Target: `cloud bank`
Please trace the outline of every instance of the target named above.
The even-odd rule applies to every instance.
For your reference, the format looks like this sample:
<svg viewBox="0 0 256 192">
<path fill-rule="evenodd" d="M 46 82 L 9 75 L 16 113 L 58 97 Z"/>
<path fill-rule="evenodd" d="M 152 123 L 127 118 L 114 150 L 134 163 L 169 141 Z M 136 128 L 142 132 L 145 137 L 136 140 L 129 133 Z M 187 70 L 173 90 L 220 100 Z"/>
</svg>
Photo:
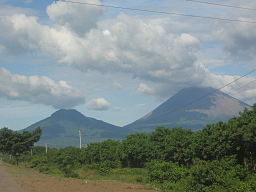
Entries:
<svg viewBox="0 0 256 192">
<path fill-rule="evenodd" d="M 53 23 L 51 25 L 41 24 L 37 18 L 20 14 L 13 15 L 0 20 L 0 28 L 5 30 L 0 30 L 0 50 L 13 54 L 21 54 L 33 52 L 45 53 L 55 57 L 58 63 L 71 66 L 86 73 L 92 71 L 97 71 L 103 74 L 127 74 L 141 82 L 138 86 L 138 91 L 144 93 L 164 97 L 170 96 L 181 88 L 193 86 L 211 86 L 217 88 L 222 86 L 234 80 L 238 76 L 216 74 L 212 72 L 205 66 L 200 57 L 201 49 L 201 42 L 200 38 L 189 33 L 173 33 L 175 25 L 166 27 L 162 18 L 150 18 L 131 16 L 124 14 L 120 14 L 115 18 L 104 20 L 97 22 L 103 10 L 97 7 L 85 6 L 74 4 L 69 4 L 62 2 L 52 3 L 47 9 L 47 13 Z M 228 31 L 224 26 L 216 33 L 214 38 L 223 40 L 223 50 L 227 52 L 230 57 L 246 58 L 251 60 L 255 60 L 255 33 L 251 32 L 254 25 L 240 24 L 242 25 L 230 24 Z M 239 93 L 235 85 L 229 87 L 224 90 L 238 95 L 240 99 L 246 98 L 249 99 L 256 96 L 254 87 L 245 95 Z M 243 83 L 249 82 L 252 78 L 244 78 Z M 98 0 L 91 0 L 91 2 L 100 3 Z M 99 100 L 94 101 L 96 105 Z"/>
<path fill-rule="evenodd" d="M 41 76 L 25 76 L 13 74 L 6 70 L 7 69 L 0 68 L 0 97 L 6 98 L 10 100 L 21 100 L 33 103 L 40 104 L 48 105 L 52 106 L 56 108 L 68 108 L 84 103 L 84 97 L 71 87 L 64 81 L 55 82 L 51 79 L 47 77 Z"/>
<path fill-rule="evenodd" d="M 95 27 L 99 17 L 103 14 L 103 8 L 95 6 L 87 6 L 79 4 L 65 3 L 66 2 L 57 1 L 57 2 L 52 4 L 47 7 L 47 13 L 50 19 L 55 23 L 61 26 L 64 26 L 77 33 L 81 35 L 83 35 L 90 30 L 90 29 Z M 80 0 L 79 2 L 83 3 L 83 2 L 95 4 L 100 4 L 102 3 L 98 0 Z"/>
</svg>

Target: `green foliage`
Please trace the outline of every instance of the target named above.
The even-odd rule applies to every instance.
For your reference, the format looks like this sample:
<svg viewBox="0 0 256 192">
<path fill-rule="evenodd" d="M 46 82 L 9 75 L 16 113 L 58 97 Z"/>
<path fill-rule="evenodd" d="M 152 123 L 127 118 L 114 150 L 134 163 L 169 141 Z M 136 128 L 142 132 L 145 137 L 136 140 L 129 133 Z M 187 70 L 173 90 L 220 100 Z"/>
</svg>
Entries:
<svg viewBox="0 0 256 192">
<path fill-rule="evenodd" d="M 14 132 L 11 130 L 7 128 L 4 128 L 0 130 L 0 152 L 6 154 L 10 154 L 10 150 L 11 152 L 14 144 L 14 142 L 13 144 L 14 136 Z"/>
<path fill-rule="evenodd" d="M 147 167 L 149 171 L 148 173 L 149 179 L 151 182 L 164 183 L 168 181 L 175 183 L 187 175 L 188 172 L 186 168 L 181 167 L 178 165 L 174 163 L 170 162 L 162 162 L 154 161 L 147 164 Z"/>
<path fill-rule="evenodd" d="M 83 163 L 88 164 L 97 163 L 107 161 L 120 161 L 121 157 L 121 141 L 107 140 L 100 143 L 95 143 L 89 144 L 87 148 L 83 149 L 83 157 L 84 155 Z"/>
<path fill-rule="evenodd" d="M 22 154 L 30 150 L 31 148 L 34 144 L 36 142 L 39 140 L 42 132 L 40 128 L 35 129 L 32 133 L 30 132 L 25 132 L 21 133 L 14 131 L 11 130 L 7 128 L 4 128 L 0 130 L 0 152 L 11 155 L 16 159 L 16 163 L 18 164 L 19 159 Z"/>
<path fill-rule="evenodd" d="M 192 161 L 193 156 L 193 152 L 191 151 L 190 146 L 192 143 L 192 138 L 193 132 L 190 130 L 188 130 L 180 128 L 175 128 L 169 129 L 161 127 L 159 128 L 158 128 L 151 134 L 150 138 L 153 146 L 154 146 L 153 151 L 153 158 L 158 160 L 175 162 L 183 165 L 187 165 L 191 163 Z"/>
<path fill-rule="evenodd" d="M 233 159 L 224 159 L 220 160 L 206 161 L 201 162 L 202 164 L 197 165 L 191 168 L 190 174 L 189 185 L 192 191 L 209 191 L 209 189 L 216 188 L 216 186 L 220 187 L 233 189 L 234 182 L 235 183 L 239 183 L 240 181 L 245 179 L 247 174 L 245 170 L 239 165 L 237 165 Z"/>
<path fill-rule="evenodd" d="M 254 107 L 254 110 L 246 110 L 242 113 L 240 113 L 240 117 L 233 118 L 226 123 L 221 122 L 214 124 L 209 125 L 205 127 L 202 131 L 197 131 L 195 140 L 192 145 L 195 154 L 194 156 L 201 159 L 208 160 L 221 159 L 225 157 L 236 156 L 237 162 L 245 167 L 249 170 L 256 171 L 256 112 Z"/>
<path fill-rule="evenodd" d="M 122 146 L 122 160 L 123 166 L 134 167 L 138 168 L 143 167 L 146 162 L 150 161 L 152 151 L 153 147 L 151 141 L 150 143 L 150 138 L 148 135 L 144 134 L 133 134 L 128 136 L 127 136 L 126 140 L 123 141 Z"/>
<path fill-rule="evenodd" d="M 90 164 L 86 166 L 88 168 L 97 170 L 100 175 L 107 175 L 112 169 L 116 168 L 120 168 L 120 162 L 118 161 L 112 161 L 106 160 L 108 161 L 102 161 L 104 162 Z"/>
<path fill-rule="evenodd" d="M 81 167 L 80 158 L 81 160 L 81 150 L 77 148 L 71 147 L 67 147 L 69 148 L 66 148 L 59 150 L 54 161 L 54 162 L 60 170 L 61 170 L 65 177 L 72 177 L 77 178 L 80 176 L 74 172 L 74 169 Z"/>
<path fill-rule="evenodd" d="M 40 156 L 42 155 L 38 156 L 40 155 L 36 156 L 33 158 L 31 158 L 30 165 L 31 168 L 37 168 L 48 163 L 47 161 L 47 157 L 45 156 Z"/>
</svg>

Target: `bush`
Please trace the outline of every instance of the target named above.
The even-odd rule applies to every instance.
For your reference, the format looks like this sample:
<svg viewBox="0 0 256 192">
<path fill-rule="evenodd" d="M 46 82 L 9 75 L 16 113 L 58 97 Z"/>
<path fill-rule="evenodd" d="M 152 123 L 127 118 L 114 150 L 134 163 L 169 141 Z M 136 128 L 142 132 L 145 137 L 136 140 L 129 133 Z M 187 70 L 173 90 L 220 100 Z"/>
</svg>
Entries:
<svg viewBox="0 0 256 192">
<path fill-rule="evenodd" d="M 46 164 L 47 163 L 47 159 L 46 156 L 33 156 L 33 157 L 30 162 L 30 167 L 32 168 L 36 168 Z"/>
<path fill-rule="evenodd" d="M 51 171 L 50 168 L 46 165 L 41 166 L 39 167 L 39 171 L 42 173 L 48 174 L 52 172 Z"/>
<path fill-rule="evenodd" d="M 90 164 L 86 166 L 87 168 L 92 169 L 96 169 L 99 173 L 101 175 L 107 175 L 111 170 L 115 168 L 119 168 L 121 167 L 121 163 L 118 161 L 104 161 L 100 163 L 98 163 Z"/>
<path fill-rule="evenodd" d="M 149 180 L 152 182 L 160 183 L 164 183 L 169 181 L 174 182 L 174 183 L 183 178 L 186 177 L 187 173 L 187 169 L 179 166 L 177 164 L 170 162 L 160 162 L 154 161 L 152 162 L 147 164 Z"/>
<path fill-rule="evenodd" d="M 65 177 L 78 178 L 80 178 L 78 174 L 73 171 L 73 169 L 69 168 L 63 168 L 62 171 L 63 172 Z"/>
<path fill-rule="evenodd" d="M 230 159 L 222 159 L 224 160 L 205 161 L 203 164 L 194 166 L 191 170 L 190 175 L 188 181 L 188 188 L 190 188 L 192 192 L 193 191 L 197 192 L 222 191 L 235 191 L 236 188 L 234 186 L 238 183 L 239 183 L 243 180 L 244 180 L 247 174 L 246 170 L 241 167 L 241 166 L 236 164 L 234 160 Z"/>
</svg>

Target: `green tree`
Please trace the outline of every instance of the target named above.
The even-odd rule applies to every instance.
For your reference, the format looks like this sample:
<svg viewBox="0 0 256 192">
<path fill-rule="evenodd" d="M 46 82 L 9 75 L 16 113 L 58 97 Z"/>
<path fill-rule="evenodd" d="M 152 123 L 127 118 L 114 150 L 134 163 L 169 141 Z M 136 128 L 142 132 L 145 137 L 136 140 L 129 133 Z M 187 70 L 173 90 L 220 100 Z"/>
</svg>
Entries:
<svg viewBox="0 0 256 192">
<path fill-rule="evenodd" d="M 19 162 L 19 158 L 24 152 L 29 151 L 34 144 L 36 142 L 39 140 L 42 132 L 40 128 L 35 129 L 33 132 L 26 132 L 20 133 L 16 131 L 13 131 L 7 128 L 4 128 L 0 130 L 0 152 L 11 155 L 15 158 L 17 166 Z"/>
<path fill-rule="evenodd" d="M 119 161 L 120 163 L 121 155 L 121 151 L 120 147 L 121 147 L 121 141 L 107 140 L 102 142 L 96 143 L 92 143 L 88 145 L 84 152 L 84 163 L 92 164 L 95 163 L 100 163 L 106 161 L 110 161 L 114 162 Z"/>
<path fill-rule="evenodd" d="M 150 161 L 152 154 L 152 150 L 153 148 L 150 141 L 150 137 L 148 135 L 140 133 L 136 134 L 132 134 L 128 136 L 127 136 L 126 140 L 124 140 L 122 144 L 122 148 L 123 158 L 122 156 L 123 162 L 124 167 L 125 165 L 129 167 L 135 167 L 139 168 L 144 166 L 145 163 Z"/>
<path fill-rule="evenodd" d="M 235 191 L 237 186 L 235 185 L 238 183 L 246 179 L 246 174 L 247 176 L 246 170 L 244 169 L 239 165 L 237 165 L 235 160 L 231 158 L 227 158 L 220 160 L 206 161 L 202 161 L 196 165 L 192 167 L 191 171 L 190 172 L 190 176 L 188 179 L 188 185 L 189 191 L 201 192 L 216 191 Z"/>
<path fill-rule="evenodd" d="M 249 170 L 256 171 L 256 106 L 255 104 L 251 111 L 247 109 L 242 112 L 239 117 L 231 118 L 227 123 L 219 122 L 214 124 L 208 125 L 202 130 L 197 132 L 196 137 L 192 145 L 194 151 L 195 157 L 205 160 L 216 160 L 221 159 L 225 157 L 235 156 L 238 163 L 244 166 Z"/>
<path fill-rule="evenodd" d="M 180 166 L 174 163 L 170 162 L 165 162 L 153 161 L 147 164 L 148 171 L 148 175 L 151 182 L 163 183 L 168 182 L 173 182 L 175 183 L 180 180 L 186 176 L 188 172 L 187 169 Z"/>
<path fill-rule="evenodd" d="M 80 167 L 81 165 L 81 150 L 78 148 L 72 147 L 69 147 L 62 149 L 58 152 L 54 161 L 59 169 L 64 173 L 64 176 L 69 177 L 78 177 L 78 176 L 73 170 Z"/>
<path fill-rule="evenodd" d="M 224 157 L 235 155 L 236 151 L 235 143 L 235 139 L 233 137 L 232 131 L 226 123 L 220 122 L 219 123 L 208 125 L 202 130 L 196 133 L 196 137 L 192 146 L 195 151 L 195 155 L 199 158 L 204 160 L 208 160 L 221 159 Z"/>
<path fill-rule="evenodd" d="M 153 132 L 150 138 L 153 146 L 154 146 L 154 151 L 153 149 L 154 155 L 154 159 L 159 160 L 166 161 L 170 161 L 181 164 L 186 165 L 191 164 L 193 157 L 193 152 L 191 149 L 192 140 L 193 132 L 190 130 L 188 130 L 180 128 L 171 128 L 171 129 L 160 127 L 161 128 L 157 128 L 155 132 Z"/>
<path fill-rule="evenodd" d="M 240 116 L 236 118 L 231 119 L 228 123 L 233 129 L 233 134 L 236 142 L 236 146 L 235 144 L 237 158 L 239 163 L 243 165 L 248 169 L 254 171 L 256 171 L 256 103 L 252 108 L 252 110 L 247 110 L 247 108 L 244 112 L 240 113 Z"/>
</svg>

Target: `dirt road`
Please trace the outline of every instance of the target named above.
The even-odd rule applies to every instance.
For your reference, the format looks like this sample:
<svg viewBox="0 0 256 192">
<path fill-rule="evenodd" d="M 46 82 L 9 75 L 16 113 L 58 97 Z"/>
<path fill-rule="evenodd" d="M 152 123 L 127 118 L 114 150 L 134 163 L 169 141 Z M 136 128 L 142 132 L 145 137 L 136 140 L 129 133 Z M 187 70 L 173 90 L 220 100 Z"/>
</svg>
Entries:
<svg viewBox="0 0 256 192">
<path fill-rule="evenodd" d="M 7 167 L 0 163 L 0 191 L 3 192 L 157 192 L 150 187 L 142 185 L 126 183 L 117 181 L 88 180 L 84 180 L 68 178 L 53 177 L 48 175 L 42 174 L 35 170 L 26 168 L 18 168 L 14 166 L 9 166 Z"/>
<path fill-rule="evenodd" d="M 9 174 L 6 169 L 6 165 L 5 167 L 4 165 L 0 160 L 0 191 L 3 192 L 23 192 L 23 191 L 19 185 L 18 186 L 16 182 L 15 181 L 15 180 L 12 175 Z"/>
</svg>

